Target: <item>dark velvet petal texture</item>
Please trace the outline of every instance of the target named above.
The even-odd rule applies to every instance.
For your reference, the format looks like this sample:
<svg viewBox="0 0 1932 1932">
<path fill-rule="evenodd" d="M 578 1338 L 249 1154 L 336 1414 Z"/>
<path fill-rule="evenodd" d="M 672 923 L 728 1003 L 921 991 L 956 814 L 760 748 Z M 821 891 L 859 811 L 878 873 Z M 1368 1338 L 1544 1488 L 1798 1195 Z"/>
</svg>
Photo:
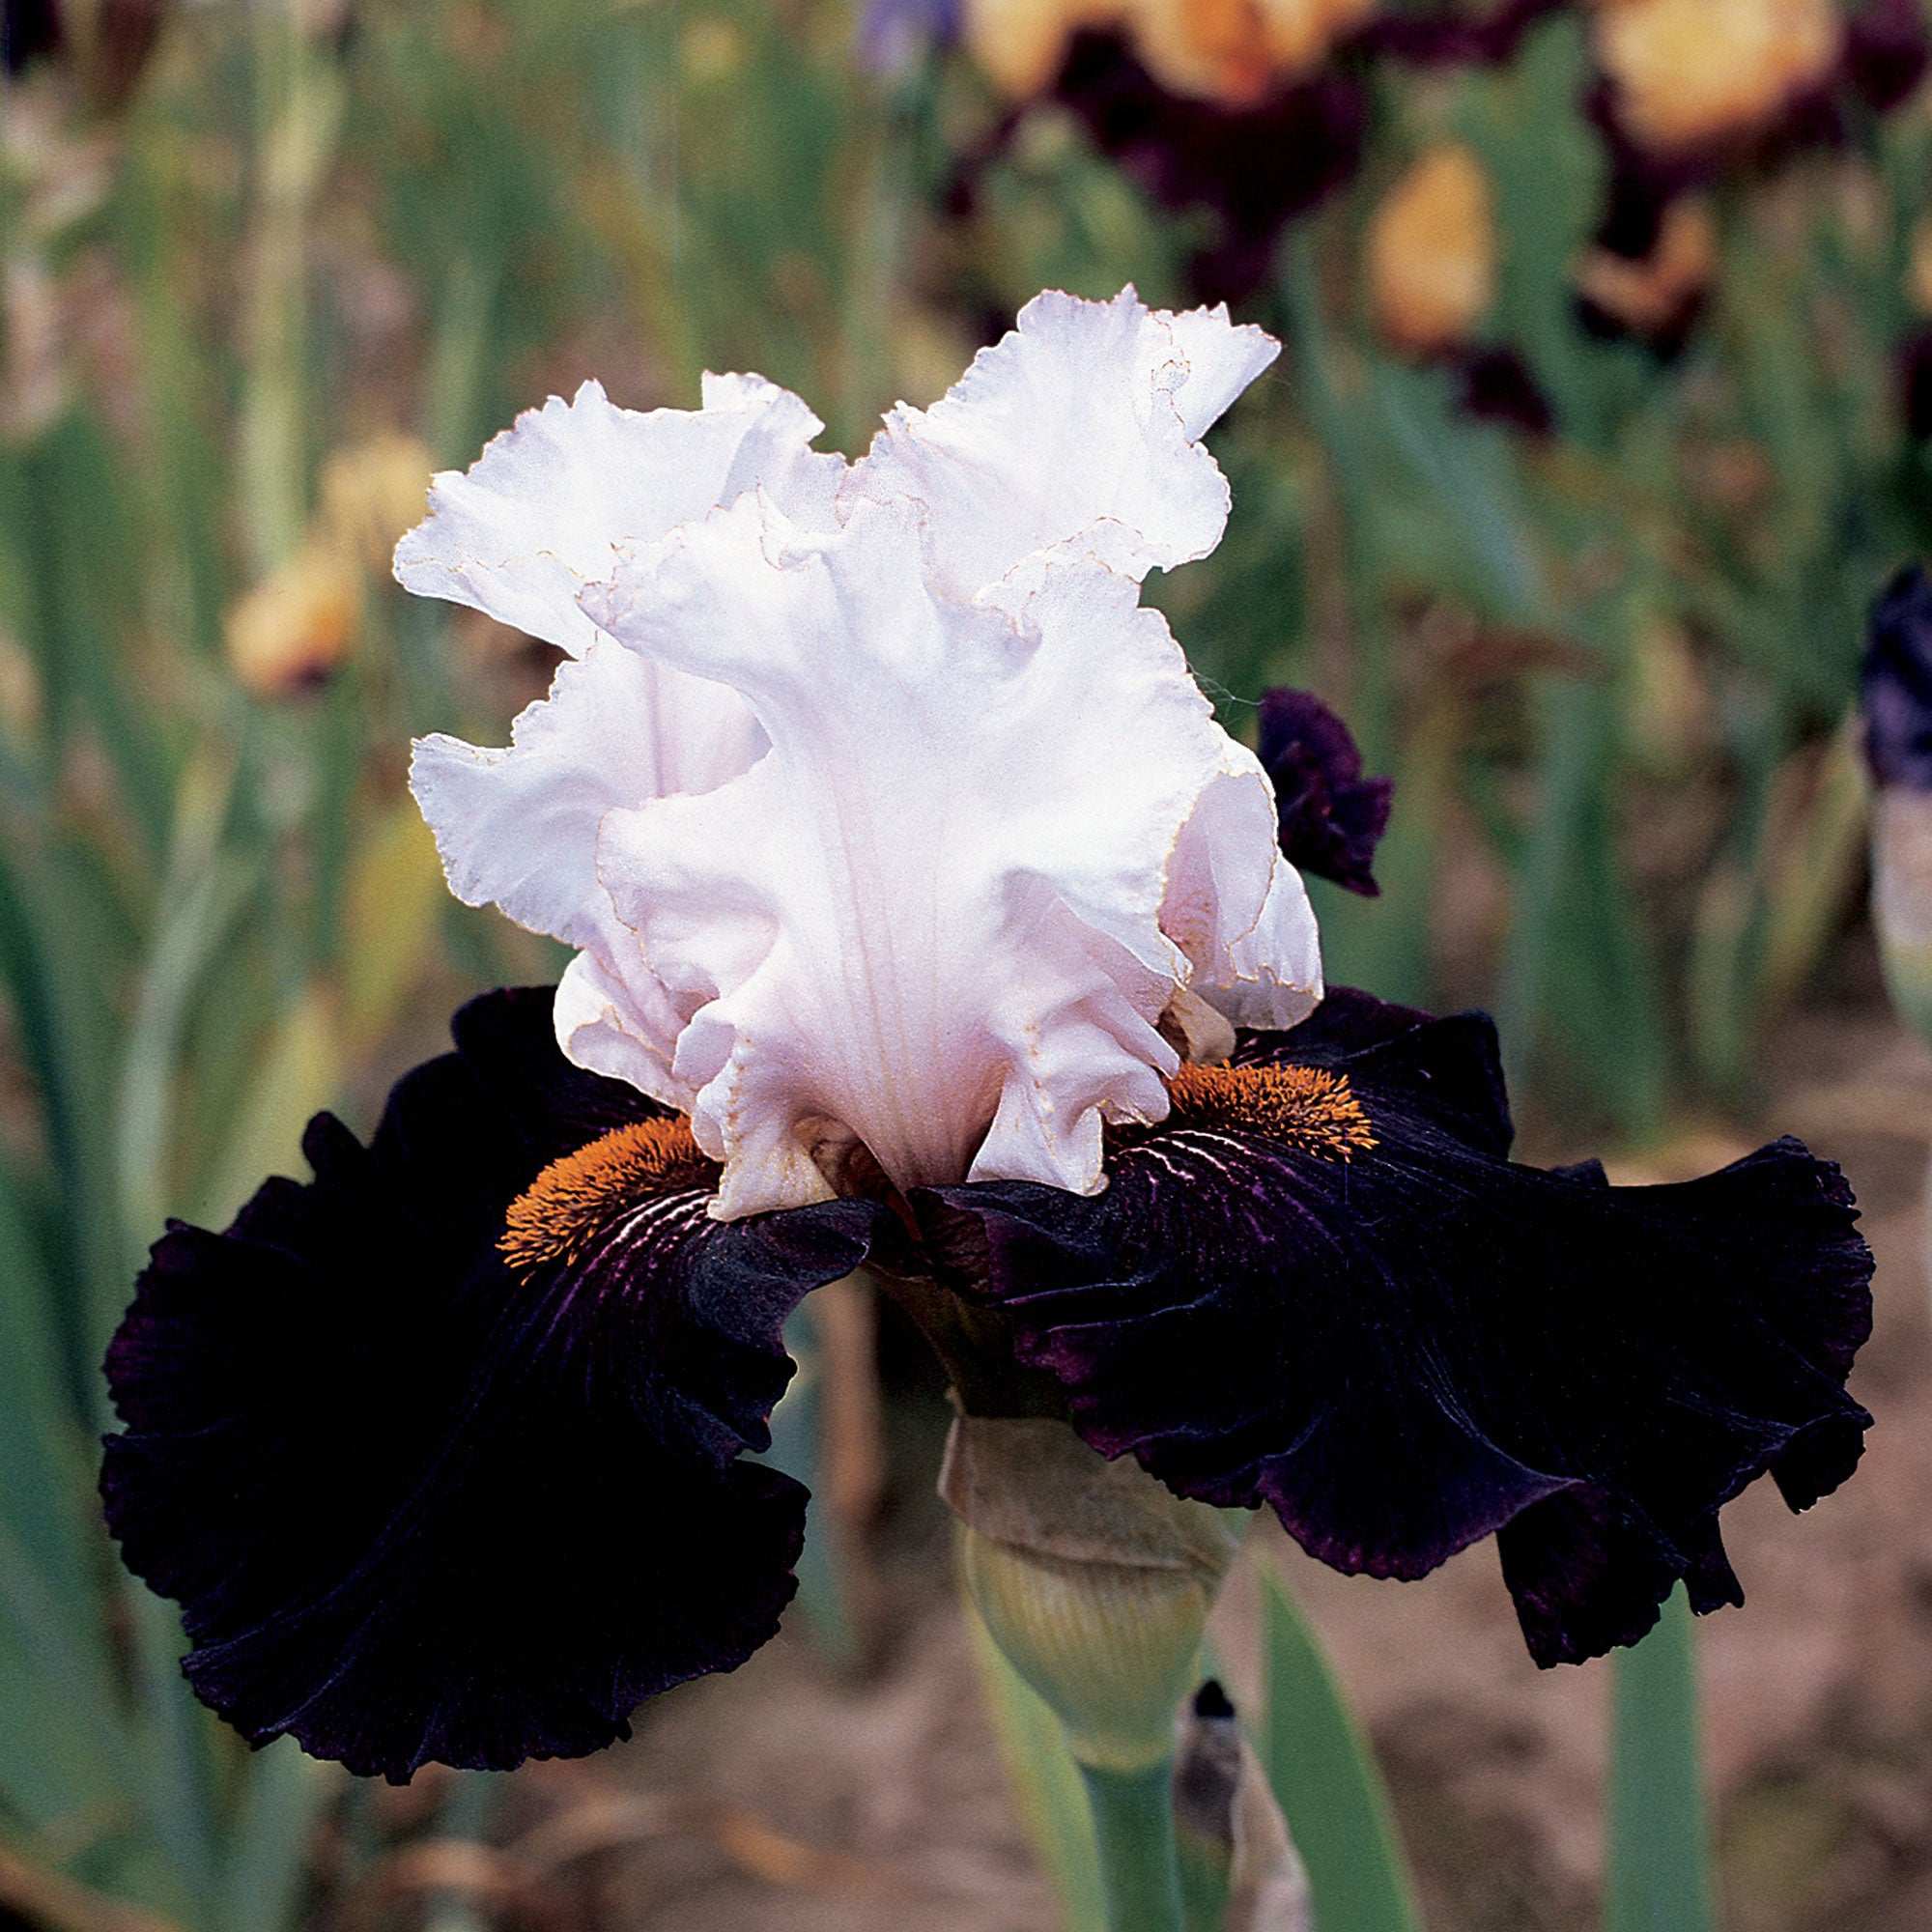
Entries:
<svg viewBox="0 0 1932 1932">
<path fill-rule="evenodd" d="M 1861 696 L 1867 762 L 1877 785 L 1932 792 L 1932 577 L 1918 565 L 1899 571 L 1873 604 L 1868 622 L 1866 649 L 1861 669 Z"/>
<path fill-rule="evenodd" d="M 270 1180 L 222 1236 L 177 1225 L 156 1246 L 106 1365 L 124 1433 L 109 1439 L 101 1483 L 110 1525 L 131 1570 L 182 1605 L 193 1650 L 185 1666 L 200 1696 L 257 1744 L 289 1731 L 312 1753 L 400 1781 L 425 1761 L 501 1770 L 531 1756 L 579 1755 L 620 1738 L 640 1700 L 690 1677 L 735 1666 L 771 1634 L 792 1589 L 806 1492 L 789 1479 L 736 1457 L 766 1442 L 765 1416 L 790 1371 L 779 1329 L 802 1294 L 861 1260 L 873 1209 L 847 1203 L 725 1225 L 705 1218 L 706 1186 L 680 1171 L 663 1190 L 605 1215 L 557 1262 L 511 1268 L 497 1246 L 508 1206 L 554 1160 L 657 1111 L 628 1090 L 567 1066 L 551 1041 L 547 992 L 491 995 L 457 1017 L 458 1049 L 400 1081 L 368 1150 L 327 1115 L 307 1134 L 313 1181 Z"/>
<path fill-rule="evenodd" d="M 1303 1548 L 1343 1571 L 1413 1578 L 1493 1532 L 1531 1652 L 1541 1663 L 1581 1660 L 1640 1636 L 1680 1577 L 1700 1610 L 1741 1599 L 1718 1533 L 1719 1507 L 1769 1471 L 1797 1509 L 1850 1475 L 1870 1419 L 1843 1389 L 1852 1357 L 1870 1328 L 1869 1258 L 1839 1173 L 1787 1139 L 1685 1185 L 1613 1189 L 1594 1164 L 1549 1173 L 1513 1164 L 1492 1031 L 1480 1014 L 1433 1021 L 1357 994 L 1335 995 L 1306 1027 L 1245 1049 L 1232 1086 L 1269 1066 L 1345 1079 L 1376 1141 L 1348 1154 L 1199 1107 L 1118 1138 L 1105 1193 L 1087 1199 L 1021 1183 L 983 1183 L 922 1196 L 917 1204 L 1015 1323 L 1020 1355 L 1060 1378 L 1084 1437 L 1107 1456 L 1130 1453 L 1179 1492 L 1223 1505 L 1271 1505 Z"/>
<path fill-rule="evenodd" d="M 1370 897 L 1379 893 L 1372 872 L 1376 849 L 1387 826 L 1393 792 L 1391 780 L 1364 778 L 1361 754 L 1350 731 L 1336 713 L 1311 692 L 1277 687 L 1264 693 L 1260 703 L 1260 757 L 1276 792 L 1280 845 L 1295 867 Z"/>
</svg>

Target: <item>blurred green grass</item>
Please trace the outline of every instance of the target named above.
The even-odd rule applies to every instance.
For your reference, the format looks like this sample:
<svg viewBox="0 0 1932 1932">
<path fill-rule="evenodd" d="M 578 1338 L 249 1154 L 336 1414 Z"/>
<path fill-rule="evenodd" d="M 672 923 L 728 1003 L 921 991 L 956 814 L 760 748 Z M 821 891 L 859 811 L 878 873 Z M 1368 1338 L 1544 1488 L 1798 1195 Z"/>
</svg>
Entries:
<svg viewBox="0 0 1932 1932">
<path fill-rule="evenodd" d="M 0 435 L 0 1843 L 88 1889 L 193 1927 L 271 1928 L 302 1911 L 306 1835 L 334 1787 L 288 1745 L 244 1760 L 180 1685 L 172 1615 L 118 1576 L 91 1500 L 101 1350 L 165 1214 L 221 1223 L 266 1172 L 295 1170 L 300 1123 L 325 1103 L 365 1127 L 390 1076 L 439 1044 L 446 1013 L 469 989 L 554 972 L 552 950 L 450 901 L 402 784 L 410 734 L 439 727 L 492 743 L 546 674 L 534 648 L 395 588 L 383 562 L 429 463 L 463 464 L 519 410 L 595 372 L 625 404 L 692 403 L 700 367 L 755 368 L 804 392 L 849 452 L 895 398 L 929 401 L 1000 316 L 1045 285 L 1182 301 L 1193 219 L 1162 213 L 1045 106 L 989 162 L 970 214 L 948 210 L 951 170 L 1004 112 L 963 59 L 937 56 L 891 77 L 859 69 L 847 7 L 728 0 L 448 0 L 346 7 L 214 3 L 173 13 L 126 99 L 90 98 L 87 43 L 7 83 L 0 201 L 7 296 Z M 1597 216 L 1604 161 L 1581 113 L 1582 30 L 1558 14 L 1508 68 L 1386 82 L 1360 181 L 1296 228 L 1246 314 L 1288 338 L 1284 359 L 1215 439 L 1237 506 L 1218 555 L 1154 588 L 1234 730 L 1266 683 L 1309 682 L 1339 702 L 1399 791 L 1377 903 L 1321 892 L 1331 976 L 1399 999 L 1492 1003 L 1531 1107 L 1571 1126 L 1654 1139 L 1682 1109 L 1745 1103 L 1762 1031 L 1816 980 L 1856 911 L 1864 802 L 1846 726 L 1863 602 L 1894 560 L 1927 541 L 1926 461 L 1898 413 L 1893 355 L 1913 324 L 1906 269 L 1932 181 L 1932 124 L 1922 103 L 1718 199 L 1720 269 L 1707 321 L 1674 367 L 1577 329 L 1570 270 Z M 1358 264 L 1376 198 L 1408 155 L 1448 134 L 1472 144 L 1493 182 L 1504 249 L 1489 336 L 1520 347 L 1565 427 L 1541 442 L 1467 417 L 1448 374 L 1393 357 L 1369 326 Z"/>
</svg>

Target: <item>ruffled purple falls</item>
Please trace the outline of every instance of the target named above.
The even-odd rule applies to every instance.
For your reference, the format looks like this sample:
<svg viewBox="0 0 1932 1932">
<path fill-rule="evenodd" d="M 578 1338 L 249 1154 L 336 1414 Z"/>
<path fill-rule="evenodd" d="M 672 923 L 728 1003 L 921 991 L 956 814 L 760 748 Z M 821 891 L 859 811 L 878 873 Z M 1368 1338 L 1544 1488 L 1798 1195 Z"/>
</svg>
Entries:
<svg viewBox="0 0 1932 1932">
<path fill-rule="evenodd" d="M 891 1258 L 1004 1315 L 1014 1365 L 1057 1380 L 1075 1428 L 1102 1455 L 1130 1454 L 1180 1494 L 1274 1511 L 1307 1549 L 1342 1570 L 1412 1578 L 1491 1533 L 1537 1660 L 1574 1662 L 1640 1636 L 1680 1577 L 1700 1611 L 1742 1599 L 1717 1526 L 1719 1507 L 1765 1472 L 1803 1509 L 1852 1472 L 1869 1418 L 1843 1386 L 1870 1321 L 1869 1258 L 1839 1173 L 1787 1139 L 1687 1185 L 1615 1189 L 1593 1168 L 1547 1173 L 1509 1161 L 1510 1122 L 1492 1030 L 1479 1014 L 1439 1020 L 1343 990 L 1291 1033 L 1244 1036 L 1234 1066 L 1182 1069 L 1168 1122 L 1115 1133 L 1100 1195 L 1005 1180 L 915 1194 L 922 1251 L 882 1203 L 852 1198 L 720 1222 L 705 1213 L 717 1175 L 672 1115 L 558 1056 L 548 990 L 486 995 L 456 1017 L 456 1050 L 405 1077 L 366 1149 L 326 1115 L 308 1132 L 312 1181 L 270 1180 L 223 1235 L 176 1225 L 158 1244 L 107 1360 L 123 1432 L 108 1440 L 102 1494 L 128 1567 L 183 1606 L 196 1692 L 256 1744 L 289 1732 L 310 1752 L 401 1781 L 426 1760 L 481 1768 L 590 1751 L 624 1736 L 637 1704 L 685 1679 L 736 1666 L 771 1635 L 793 1588 L 806 1492 L 753 1462 L 788 1375 L 781 1323 L 810 1289 L 851 1271 L 892 1232 Z"/>
<path fill-rule="evenodd" d="M 257 1745 L 287 1731 L 313 1754 L 401 1782 L 425 1761 L 503 1770 L 531 1757 L 582 1755 L 625 1736 L 639 1702 L 688 1678 L 736 1666 L 775 1632 L 801 1548 L 806 1492 L 789 1478 L 737 1457 L 770 1444 L 765 1420 L 792 1369 L 778 1339 L 785 1316 L 809 1289 L 847 1273 L 865 1254 L 869 1206 L 839 1202 L 747 1224 L 708 1221 L 702 1181 L 669 1187 L 583 1231 L 581 1247 L 554 1264 L 513 1273 L 498 1248 L 508 1207 L 550 1162 L 661 1112 L 629 1089 L 567 1065 L 553 1044 L 551 989 L 487 995 L 456 1016 L 456 1050 L 399 1082 L 368 1149 L 326 1114 L 307 1132 L 310 1183 L 271 1179 L 220 1236 L 176 1224 L 157 1244 L 106 1362 L 123 1432 L 107 1441 L 101 1493 L 128 1568 L 181 1606 L 193 1649 L 184 1667 L 199 1695 Z"/>
<path fill-rule="evenodd" d="M 1580 1661 L 1641 1637 L 1679 1578 L 1698 1612 L 1744 1601 L 1718 1529 L 1719 1507 L 1769 1472 L 1793 1509 L 1805 1509 L 1853 1472 L 1870 1418 L 1843 1387 L 1854 1354 L 1869 1331 L 1871 1260 L 1838 1169 L 1783 1139 L 1705 1179 L 1675 1186 L 1611 1188 L 1598 1168 L 1548 1172 L 1516 1164 L 1493 1029 L 1483 1015 L 1437 1019 L 1341 991 L 1289 1036 L 1245 1037 L 1222 1097 L 1180 1106 L 1163 1126 L 1121 1133 L 1103 1195 L 1082 1199 L 1021 1183 L 992 1183 L 921 1194 L 917 1210 L 964 1273 L 960 1287 L 996 1304 L 1012 1321 L 1018 1358 L 1058 1378 L 1083 1438 L 1107 1457 L 1130 1454 L 1179 1493 L 1225 1507 L 1270 1506 L 1304 1549 L 1343 1572 L 1412 1579 L 1492 1533 L 1531 1654 L 1543 1664 Z"/>
</svg>

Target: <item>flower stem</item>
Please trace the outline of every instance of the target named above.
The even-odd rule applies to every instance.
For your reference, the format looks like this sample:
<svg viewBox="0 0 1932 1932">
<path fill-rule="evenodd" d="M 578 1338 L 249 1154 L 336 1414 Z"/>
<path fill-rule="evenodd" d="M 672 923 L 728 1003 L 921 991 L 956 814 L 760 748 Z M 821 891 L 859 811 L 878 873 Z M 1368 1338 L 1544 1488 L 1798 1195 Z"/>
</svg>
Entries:
<svg viewBox="0 0 1932 1932">
<path fill-rule="evenodd" d="M 1093 1815 L 1102 1878 L 1108 1932 L 1181 1932 L 1182 1920 L 1172 1803 L 1172 1760 L 1163 1759 L 1148 1767 L 1123 1772 L 1083 1764 L 1079 1766 Z"/>
</svg>

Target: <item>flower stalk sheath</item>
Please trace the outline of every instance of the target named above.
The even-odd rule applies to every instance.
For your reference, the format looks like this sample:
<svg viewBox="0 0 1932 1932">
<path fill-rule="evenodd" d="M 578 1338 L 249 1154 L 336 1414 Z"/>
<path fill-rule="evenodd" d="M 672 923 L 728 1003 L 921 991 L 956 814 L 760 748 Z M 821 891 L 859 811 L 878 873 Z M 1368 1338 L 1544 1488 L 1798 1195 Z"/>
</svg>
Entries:
<svg viewBox="0 0 1932 1932">
<path fill-rule="evenodd" d="M 1099 1463 L 1067 1425 L 1048 1418 L 985 1418 L 964 1413 L 954 1418 L 940 1491 L 958 1520 L 961 1580 L 987 1632 L 1012 1666 L 1059 1718 L 1085 1784 L 1098 1842 L 1110 1932 L 1179 1932 L 1181 1901 L 1172 1792 L 1178 1706 L 1195 1677 L 1207 1618 L 1238 1545 L 1221 1513 L 1178 1498 L 1129 1463 Z"/>
<path fill-rule="evenodd" d="M 1109 1932 L 1182 1932 L 1183 1911 L 1172 1803 L 1174 1764 L 1170 1757 L 1136 1769 L 1117 1770 L 1080 1761 L 1080 1772 L 1094 1820 Z"/>
<path fill-rule="evenodd" d="M 1100 1463 L 1066 1424 L 1044 1418 L 987 1418 L 962 1414 L 955 1419 L 941 1478 L 941 1493 L 960 1521 L 960 1561 L 965 1587 L 993 1637 L 1019 1673 L 1063 1720 L 1074 1755 L 1084 1765 L 1129 1775 L 1171 1758 L 1177 1710 L 1198 1675 L 1196 1662 L 1207 1619 L 1238 1546 L 1222 1513 L 1177 1497 L 1129 1462 Z"/>
</svg>

